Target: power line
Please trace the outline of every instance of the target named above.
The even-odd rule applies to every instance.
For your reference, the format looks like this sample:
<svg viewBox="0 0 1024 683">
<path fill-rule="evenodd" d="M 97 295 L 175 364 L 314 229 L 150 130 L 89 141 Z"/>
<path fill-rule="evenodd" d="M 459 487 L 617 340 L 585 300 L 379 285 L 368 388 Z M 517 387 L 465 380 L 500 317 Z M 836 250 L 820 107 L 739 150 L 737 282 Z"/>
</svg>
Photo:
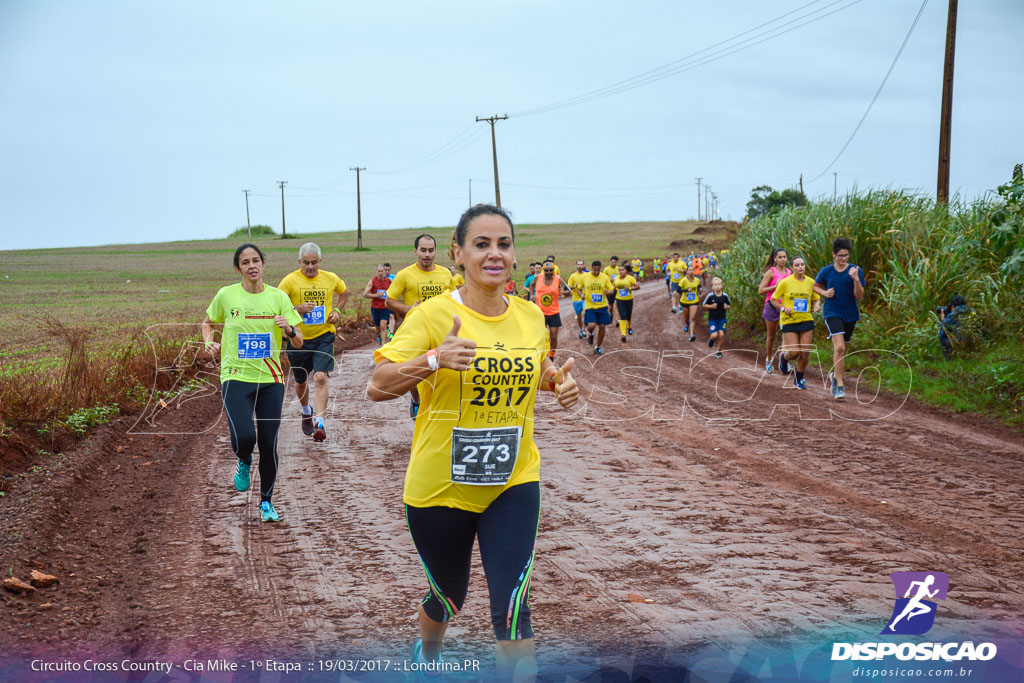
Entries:
<svg viewBox="0 0 1024 683">
<path fill-rule="evenodd" d="M 824 170 L 823 170 L 809 182 L 815 182 L 827 173 L 838 160 L 848 147 L 863 124 L 882 91 L 886 83 L 894 69 L 920 19 L 929 0 L 924 0 L 902 43 L 886 74 L 870 102 L 866 110 L 849 137 L 840 150 Z"/>
<path fill-rule="evenodd" d="M 819 16 L 812 16 L 848 0 L 834 0 L 829 4 L 719 50 L 714 49 L 732 42 L 739 38 L 801 11 L 823 0 L 815 0 L 800 7 L 708 47 L 654 69 L 618 82 L 574 97 L 515 113 L 511 116 L 527 116 L 549 112 L 602 98 L 639 87 L 705 65 L 780 36 L 841 11 L 861 2 L 857 0 Z"/>
</svg>

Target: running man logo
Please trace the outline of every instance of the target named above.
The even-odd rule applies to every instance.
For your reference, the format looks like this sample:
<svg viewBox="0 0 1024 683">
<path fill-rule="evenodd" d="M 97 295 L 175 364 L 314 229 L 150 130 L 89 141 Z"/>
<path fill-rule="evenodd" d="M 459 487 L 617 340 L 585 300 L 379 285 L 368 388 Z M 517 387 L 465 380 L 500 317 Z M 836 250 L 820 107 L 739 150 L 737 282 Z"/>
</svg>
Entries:
<svg viewBox="0 0 1024 683">
<path fill-rule="evenodd" d="M 231 308 L 229 312 L 230 317 L 233 318 L 239 318 L 241 315 L 241 310 L 238 308 Z"/>
<path fill-rule="evenodd" d="M 933 626 L 937 605 L 932 599 L 946 600 L 949 581 L 946 573 L 931 571 L 929 572 L 895 572 L 890 575 L 897 597 L 893 612 L 888 624 L 880 634 L 920 635 L 927 632 Z"/>
</svg>

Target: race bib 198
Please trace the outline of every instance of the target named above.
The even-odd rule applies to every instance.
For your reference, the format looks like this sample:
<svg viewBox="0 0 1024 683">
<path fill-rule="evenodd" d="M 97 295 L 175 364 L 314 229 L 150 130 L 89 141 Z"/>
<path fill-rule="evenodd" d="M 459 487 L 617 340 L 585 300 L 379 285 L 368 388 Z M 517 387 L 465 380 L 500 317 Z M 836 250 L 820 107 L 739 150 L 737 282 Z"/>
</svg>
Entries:
<svg viewBox="0 0 1024 683">
<path fill-rule="evenodd" d="M 243 360 L 269 358 L 271 355 L 271 336 L 269 332 L 267 333 L 239 333 L 237 336 L 237 354 L 239 359 Z"/>
<path fill-rule="evenodd" d="M 315 306 L 313 310 L 308 313 L 302 315 L 302 322 L 307 325 L 315 325 L 324 324 L 326 320 L 325 306 Z"/>
<path fill-rule="evenodd" d="M 808 312 L 808 298 L 793 298 L 793 312 Z"/>
<path fill-rule="evenodd" d="M 452 429 L 451 482 L 472 485 L 504 485 L 514 470 L 522 433 L 522 426 L 496 428 L 456 428 Z"/>
</svg>

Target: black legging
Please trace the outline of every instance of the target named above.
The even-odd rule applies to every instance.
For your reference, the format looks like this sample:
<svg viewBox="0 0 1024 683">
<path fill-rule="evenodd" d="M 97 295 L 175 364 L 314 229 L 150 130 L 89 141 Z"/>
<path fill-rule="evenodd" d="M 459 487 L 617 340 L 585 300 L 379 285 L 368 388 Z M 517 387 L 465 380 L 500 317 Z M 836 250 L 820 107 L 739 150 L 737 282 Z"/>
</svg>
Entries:
<svg viewBox="0 0 1024 683">
<path fill-rule="evenodd" d="M 280 425 L 284 391 L 284 383 L 257 383 L 229 380 L 222 383 L 222 400 L 228 419 L 232 449 L 239 459 L 251 467 L 253 448 L 258 445 L 260 455 L 259 466 L 261 493 L 261 501 L 271 501 L 278 468 L 278 462 L 276 448 L 277 436 Z"/>
<path fill-rule="evenodd" d="M 620 319 L 630 321 L 632 316 L 633 299 L 617 299 L 616 302 Z"/>
<path fill-rule="evenodd" d="M 481 558 L 488 585 L 492 623 L 497 640 L 513 640 L 533 638 L 528 597 L 540 507 L 540 489 L 538 481 L 514 486 L 504 491 L 481 513 L 446 507 L 415 507 L 406 505 L 407 522 L 415 545 L 425 569 L 430 589 L 422 605 L 428 617 L 437 622 L 447 622 L 462 608 L 467 594 L 474 538 L 478 539 Z"/>
</svg>

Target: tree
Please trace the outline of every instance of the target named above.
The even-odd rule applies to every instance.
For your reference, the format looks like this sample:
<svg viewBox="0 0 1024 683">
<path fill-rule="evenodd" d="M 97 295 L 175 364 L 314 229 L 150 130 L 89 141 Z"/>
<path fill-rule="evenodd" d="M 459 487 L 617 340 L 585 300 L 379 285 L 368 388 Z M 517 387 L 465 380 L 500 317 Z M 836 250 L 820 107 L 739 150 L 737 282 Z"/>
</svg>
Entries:
<svg viewBox="0 0 1024 683">
<path fill-rule="evenodd" d="M 762 215 L 774 213 L 787 206 L 806 206 L 806 196 L 797 189 L 785 189 L 781 193 L 766 184 L 753 189 L 751 193 L 751 199 L 747 204 L 747 217 L 752 220 Z"/>
</svg>

